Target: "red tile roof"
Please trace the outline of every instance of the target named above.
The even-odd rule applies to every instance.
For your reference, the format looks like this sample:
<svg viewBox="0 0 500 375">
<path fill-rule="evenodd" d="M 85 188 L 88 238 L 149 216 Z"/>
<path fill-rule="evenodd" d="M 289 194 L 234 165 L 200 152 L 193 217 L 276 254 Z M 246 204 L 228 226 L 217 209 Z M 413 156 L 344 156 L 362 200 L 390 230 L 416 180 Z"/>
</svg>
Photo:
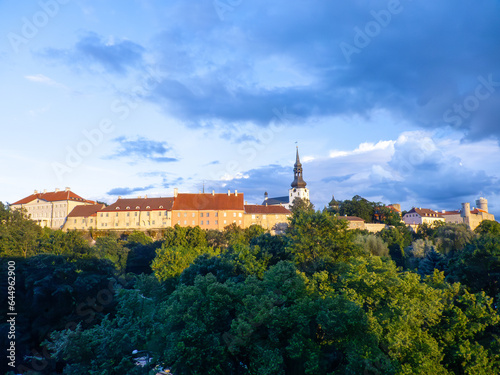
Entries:
<svg viewBox="0 0 500 375">
<path fill-rule="evenodd" d="M 446 211 L 441 213 L 441 215 L 456 215 L 461 214 L 461 212 L 457 210 L 455 211 Z"/>
<path fill-rule="evenodd" d="M 169 197 L 163 198 L 147 198 L 119 199 L 114 203 L 107 207 L 103 208 L 100 212 L 121 211 L 142 211 L 165 210 L 169 211 L 172 210 L 174 198 Z"/>
<path fill-rule="evenodd" d="M 431 209 L 421 208 L 415 208 L 415 207 L 406 213 L 416 213 L 420 215 L 422 217 L 435 217 L 442 218 L 442 214 L 439 213 Z"/>
<path fill-rule="evenodd" d="M 239 210 L 244 211 L 244 200 L 243 193 L 227 195 L 228 194 L 219 194 L 202 193 L 198 194 L 178 194 L 174 202 L 172 210 Z"/>
<path fill-rule="evenodd" d="M 74 193 L 70 190 L 63 190 L 63 191 L 40 193 L 36 193 L 22 199 L 12 204 L 12 205 L 16 205 L 25 204 L 29 203 L 36 199 L 39 199 L 51 202 L 60 201 L 67 201 L 65 200 L 77 201 L 95 204 L 95 202 L 87 200 Z"/>
<path fill-rule="evenodd" d="M 246 205 L 244 206 L 245 210 L 245 213 L 250 214 L 282 214 L 291 215 L 291 211 L 282 206 L 278 205 L 272 205 L 268 206 L 264 205 Z"/>
<path fill-rule="evenodd" d="M 97 212 L 98 211 L 104 208 L 106 206 L 103 204 L 97 204 L 93 205 L 80 205 L 75 207 L 68 215 L 68 217 L 85 217 L 96 216 Z"/>
</svg>

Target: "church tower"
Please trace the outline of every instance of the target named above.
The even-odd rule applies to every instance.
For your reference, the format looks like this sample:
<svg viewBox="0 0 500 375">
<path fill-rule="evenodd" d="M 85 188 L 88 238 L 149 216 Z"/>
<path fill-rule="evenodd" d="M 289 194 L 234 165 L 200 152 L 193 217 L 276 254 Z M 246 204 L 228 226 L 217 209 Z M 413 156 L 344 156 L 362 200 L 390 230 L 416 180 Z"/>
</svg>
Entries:
<svg viewBox="0 0 500 375">
<path fill-rule="evenodd" d="M 290 208 L 295 198 L 300 198 L 305 200 L 309 200 L 309 191 L 306 187 L 306 183 L 303 179 L 303 172 L 302 165 L 299 158 L 298 146 L 297 145 L 296 154 L 296 161 L 294 165 L 294 179 L 291 185 L 291 189 L 289 189 L 289 202 L 286 208 Z"/>
</svg>

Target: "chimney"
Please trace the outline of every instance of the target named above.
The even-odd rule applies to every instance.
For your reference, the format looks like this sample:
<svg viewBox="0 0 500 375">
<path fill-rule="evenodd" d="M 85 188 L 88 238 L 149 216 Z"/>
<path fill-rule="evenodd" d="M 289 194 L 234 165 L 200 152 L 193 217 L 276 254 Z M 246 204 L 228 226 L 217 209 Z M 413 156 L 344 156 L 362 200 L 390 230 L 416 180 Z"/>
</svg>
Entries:
<svg viewBox="0 0 500 375">
<path fill-rule="evenodd" d="M 138 199 L 141 199 L 143 197 L 139 196 L 138 195 Z"/>
<path fill-rule="evenodd" d="M 235 192 L 235 196 L 239 195 L 238 194 L 236 189 Z"/>
<path fill-rule="evenodd" d="M 59 188 L 55 188 L 55 192 L 59 192 L 60 191 Z"/>
<path fill-rule="evenodd" d="M 268 199 L 268 195 L 267 190 L 264 195 L 264 200 L 267 200 Z"/>
<path fill-rule="evenodd" d="M 122 197 L 120 196 L 118 196 L 118 199 L 122 199 Z"/>
<path fill-rule="evenodd" d="M 228 188 L 228 196 L 230 196 L 230 190 Z"/>
<path fill-rule="evenodd" d="M 178 196 L 178 188 L 174 188 L 174 198 Z"/>
<path fill-rule="evenodd" d="M 212 196 L 216 195 L 215 194 L 215 191 L 213 189 L 212 191 Z"/>
<path fill-rule="evenodd" d="M 34 194 L 38 194 L 38 190 L 34 190 Z"/>
<path fill-rule="evenodd" d="M 147 195 L 146 196 L 145 194 L 144 199 L 147 199 Z"/>
<path fill-rule="evenodd" d="M 245 200 L 244 205 L 248 205 L 248 202 L 246 201 Z"/>
<path fill-rule="evenodd" d="M 70 191 L 70 187 L 65 187 L 65 191 L 67 192 Z"/>
<path fill-rule="evenodd" d="M 43 191 L 43 194 L 46 194 L 47 192 L 47 190 L 45 188 Z"/>
</svg>

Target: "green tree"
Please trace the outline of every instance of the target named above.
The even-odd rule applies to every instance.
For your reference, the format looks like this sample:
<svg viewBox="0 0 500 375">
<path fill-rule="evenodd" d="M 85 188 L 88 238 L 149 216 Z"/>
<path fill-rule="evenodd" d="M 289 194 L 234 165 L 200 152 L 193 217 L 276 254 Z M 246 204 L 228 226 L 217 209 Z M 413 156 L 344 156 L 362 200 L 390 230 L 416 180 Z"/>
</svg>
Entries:
<svg viewBox="0 0 500 375">
<path fill-rule="evenodd" d="M 99 259 L 106 259 L 111 261 L 120 272 L 124 272 L 126 266 L 129 249 L 123 246 L 122 240 L 121 242 L 118 237 L 113 231 L 106 236 L 97 238 L 95 245 L 91 248 L 90 253 L 94 256 Z"/>
<path fill-rule="evenodd" d="M 479 225 L 474 231 L 476 234 L 481 235 L 485 235 L 487 234 L 496 236 L 500 236 L 500 223 L 490 220 L 483 220 Z"/>
<path fill-rule="evenodd" d="M 300 211 L 310 212 L 308 213 L 314 212 L 314 206 L 309 200 L 300 198 L 295 198 L 289 210 L 293 213 Z"/>
<path fill-rule="evenodd" d="M 360 255 L 364 252 L 359 246 L 354 243 L 354 236 L 353 232 L 348 230 L 348 226 L 347 222 L 343 220 L 339 220 L 335 217 L 327 213 L 316 212 L 298 211 L 292 215 L 287 233 L 289 238 L 288 249 L 293 256 L 295 262 L 300 269 L 313 273 L 337 262 L 345 261 L 352 256 Z"/>
<path fill-rule="evenodd" d="M 387 244 L 379 237 L 373 234 L 357 234 L 354 242 L 373 255 L 380 256 L 389 256 L 389 249 Z"/>
<path fill-rule="evenodd" d="M 435 234 L 434 239 L 437 246 L 441 253 L 446 254 L 455 251 L 459 251 L 463 250 L 466 245 L 471 242 L 474 237 L 474 233 L 464 224 L 444 224 L 437 226 Z"/>
<path fill-rule="evenodd" d="M 157 248 L 156 256 L 153 261 L 151 267 L 159 281 L 174 280 L 174 281 L 180 276 L 183 271 L 191 265 L 198 256 L 205 254 L 214 255 L 220 251 L 205 246 L 205 247 L 200 246 L 196 247 L 182 246 L 167 247 L 165 242 L 158 250 Z"/>
</svg>

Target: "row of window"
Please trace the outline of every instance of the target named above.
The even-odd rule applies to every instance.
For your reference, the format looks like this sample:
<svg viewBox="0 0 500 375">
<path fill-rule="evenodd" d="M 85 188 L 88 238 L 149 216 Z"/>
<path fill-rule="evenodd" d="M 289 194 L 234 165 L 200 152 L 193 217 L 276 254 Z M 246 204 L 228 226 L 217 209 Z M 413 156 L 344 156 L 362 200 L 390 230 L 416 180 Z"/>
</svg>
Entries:
<svg viewBox="0 0 500 375">
<path fill-rule="evenodd" d="M 108 223 L 101 223 L 101 227 L 107 227 L 108 225 Z M 156 223 L 157 222 L 153 221 L 149 224 L 149 223 L 145 225 L 155 225 Z M 141 226 L 141 224 L 142 223 L 138 222 L 134 224 L 137 226 Z M 129 227 L 130 225 L 130 223 L 126 223 L 125 226 Z M 168 223 L 164 222 L 161 224 L 164 226 Z M 117 227 L 120 225 L 117 223 L 115 223 L 115 227 Z"/>
<path fill-rule="evenodd" d="M 162 212 L 160 211 L 158 211 L 158 215 L 156 215 L 160 217 L 162 216 Z M 151 211 L 150 213 L 149 211 L 145 213 L 147 215 L 145 216 L 150 216 Z M 138 216 L 138 211 L 134 212 L 134 216 Z M 119 213 L 117 211 L 115 215 L 117 218 L 119 215 Z M 105 217 L 109 217 L 109 213 L 105 213 Z M 130 216 L 130 212 L 127 212 L 126 215 L 128 217 Z M 168 211 L 166 211 L 164 216 L 168 216 Z M 100 216 L 103 217 L 104 217 L 104 213 L 101 213 Z"/>
</svg>

